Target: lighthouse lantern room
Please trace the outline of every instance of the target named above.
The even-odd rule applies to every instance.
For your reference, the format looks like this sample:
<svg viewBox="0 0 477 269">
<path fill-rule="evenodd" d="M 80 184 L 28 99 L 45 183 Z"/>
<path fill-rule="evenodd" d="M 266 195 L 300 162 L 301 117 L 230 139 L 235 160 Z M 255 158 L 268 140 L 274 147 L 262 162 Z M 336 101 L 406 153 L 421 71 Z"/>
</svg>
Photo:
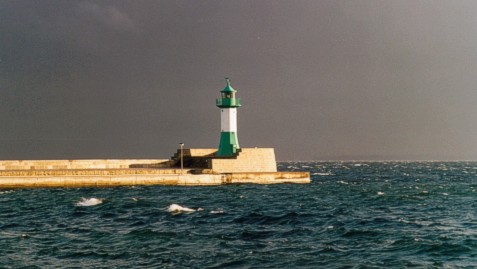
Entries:
<svg viewBox="0 0 477 269">
<path fill-rule="evenodd" d="M 217 154 L 218 157 L 225 157 L 234 156 L 237 152 L 240 147 L 239 146 L 237 135 L 237 107 L 241 107 L 240 99 L 235 96 L 237 91 L 231 87 L 229 78 L 226 78 L 227 85 L 221 92 L 221 98 L 216 99 L 216 105 L 220 108 L 221 112 L 221 132 L 219 148 Z"/>
</svg>

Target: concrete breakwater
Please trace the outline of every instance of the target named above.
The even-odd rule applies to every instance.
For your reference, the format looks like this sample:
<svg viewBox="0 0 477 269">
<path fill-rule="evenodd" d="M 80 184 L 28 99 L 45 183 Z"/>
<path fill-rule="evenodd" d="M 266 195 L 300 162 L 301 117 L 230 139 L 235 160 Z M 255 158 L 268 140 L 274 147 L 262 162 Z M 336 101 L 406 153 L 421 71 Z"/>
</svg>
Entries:
<svg viewBox="0 0 477 269">
<path fill-rule="evenodd" d="M 80 159 L 76 160 L 0 160 L 0 171 L 7 170 L 56 170 L 77 169 L 75 170 L 84 169 L 126 169 L 136 165 L 144 166 L 149 165 L 165 164 L 170 160 L 166 159 Z"/>
<path fill-rule="evenodd" d="M 237 154 L 231 157 L 216 157 L 217 149 L 185 149 L 182 153 L 178 152 L 169 159 L 135 159 L 117 160 L 113 159 L 97 160 L 12 160 L 0 161 L 0 188 L 59 187 L 96 187 L 146 185 L 209 185 L 254 183 L 259 184 L 294 183 L 310 183 L 310 176 L 308 172 L 277 172 L 274 149 L 252 148 L 240 149 Z"/>
<path fill-rule="evenodd" d="M 38 188 L 49 187 L 107 187 L 122 186 L 145 185 L 181 185 L 194 186 L 249 183 L 262 184 L 291 183 L 309 183 L 309 173 L 305 172 L 265 172 L 261 173 L 257 172 L 245 173 L 214 173 L 192 174 L 193 170 L 184 169 L 182 175 L 180 169 L 86 169 L 84 170 L 8 170 L 0 171 L 0 188 L 29 188 L 34 187 Z"/>
</svg>

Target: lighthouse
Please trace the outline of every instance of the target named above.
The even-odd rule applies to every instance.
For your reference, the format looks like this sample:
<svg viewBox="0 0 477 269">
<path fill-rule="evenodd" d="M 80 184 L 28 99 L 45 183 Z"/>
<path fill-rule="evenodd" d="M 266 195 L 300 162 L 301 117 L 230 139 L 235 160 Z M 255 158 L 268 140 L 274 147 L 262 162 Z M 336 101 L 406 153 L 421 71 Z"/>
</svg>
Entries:
<svg viewBox="0 0 477 269">
<path fill-rule="evenodd" d="M 217 154 L 218 157 L 223 157 L 234 156 L 239 148 L 237 133 L 237 107 L 241 106 L 239 98 L 236 98 L 236 90 L 231 87 L 229 78 L 226 78 L 227 85 L 221 92 L 221 98 L 216 99 L 216 105 L 220 108 L 221 112 L 221 129 L 220 142 Z"/>
</svg>

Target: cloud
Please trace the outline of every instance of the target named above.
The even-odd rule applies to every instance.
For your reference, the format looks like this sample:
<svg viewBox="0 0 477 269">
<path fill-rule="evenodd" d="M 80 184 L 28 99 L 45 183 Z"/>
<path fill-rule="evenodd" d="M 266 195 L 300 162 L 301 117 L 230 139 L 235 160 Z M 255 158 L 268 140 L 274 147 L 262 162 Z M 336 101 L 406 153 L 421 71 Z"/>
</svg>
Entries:
<svg viewBox="0 0 477 269">
<path fill-rule="evenodd" d="M 97 23 L 105 27 L 118 31 L 137 32 L 137 27 L 133 20 L 125 13 L 115 7 L 111 6 L 102 6 L 96 3 L 86 2 L 82 2 L 78 4 L 78 13 L 83 16 L 88 17 L 93 20 Z"/>
</svg>

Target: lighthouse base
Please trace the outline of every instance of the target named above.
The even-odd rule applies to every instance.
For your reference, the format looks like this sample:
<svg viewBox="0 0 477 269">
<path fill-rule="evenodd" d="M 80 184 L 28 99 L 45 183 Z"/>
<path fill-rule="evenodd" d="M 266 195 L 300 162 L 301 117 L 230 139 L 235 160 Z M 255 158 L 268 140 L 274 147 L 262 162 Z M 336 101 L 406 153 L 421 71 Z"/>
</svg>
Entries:
<svg viewBox="0 0 477 269">
<path fill-rule="evenodd" d="M 235 155 L 240 147 L 239 146 L 237 134 L 236 132 L 221 132 L 220 142 L 219 147 L 217 154 L 217 156 L 222 157 L 230 157 Z"/>
<path fill-rule="evenodd" d="M 258 172 L 277 172 L 275 153 L 273 148 L 243 148 L 232 158 L 214 158 L 210 159 L 208 168 L 216 172 L 221 173 Z"/>
</svg>

